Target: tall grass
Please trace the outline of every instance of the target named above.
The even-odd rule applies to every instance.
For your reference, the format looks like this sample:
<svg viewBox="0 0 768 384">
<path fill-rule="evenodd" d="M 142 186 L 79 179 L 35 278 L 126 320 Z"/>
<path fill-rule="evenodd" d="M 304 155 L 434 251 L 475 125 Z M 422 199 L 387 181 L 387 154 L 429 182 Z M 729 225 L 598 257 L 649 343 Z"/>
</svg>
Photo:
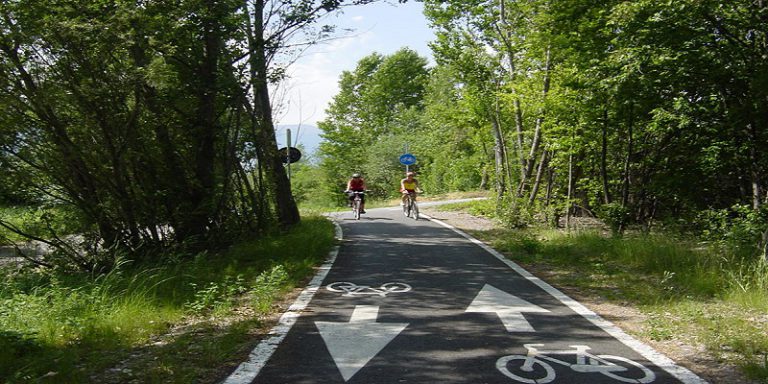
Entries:
<svg viewBox="0 0 768 384">
<path fill-rule="evenodd" d="M 660 237 L 607 238 L 595 233 L 584 233 L 573 235 L 562 234 L 536 243 L 534 254 L 528 256 L 534 262 L 554 263 L 564 270 L 579 271 L 576 275 L 561 282 L 579 289 L 586 289 L 622 304 L 630 302 L 644 309 L 647 313 L 656 315 L 646 327 L 646 334 L 652 338 L 686 338 L 702 344 L 717 357 L 742 365 L 745 373 L 753 379 L 768 380 L 768 368 L 765 363 L 768 352 L 768 268 L 762 258 L 746 257 L 731 249 L 701 247 L 695 243 Z M 520 243 L 524 249 L 532 249 L 524 241 Z"/>
<path fill-rule="evenodd" d="M 304 218 L 301 225 L 287 233 L 239 244 L 222 253 L 201 254 L 189 260 L 159 263 L 154 265 L 134 265 L 126 261 L 106 276 L 67 275 L 45 270 L 9 270 L 0 280 L 0 382 L 87 382 L 94 375 L 125 357 L 131 349 L 138 348 L 172 328 L 196 318 L 217 321 L 245 308 L 257 318 L 269 311 L 275 298 L 302 280 L 327 253 L 333 243 L 333 225 L 321 218 Z M 172 356 L 165 360 L 166 374 L 192 368 L 174 365 L 189 365 L 188 361 Z M 221 353 L 230 353 L 243 343 L 243 337 L 238 337 L 211 350 L 229 349 Z M 221 360 L 216 360 L 210 370 L 218 371 Z M 239 336 L 248 330 L 232 328 Z M 162 371 L 153 370 L 152 375 L 163 377 Z M 179 348 L 186 344 L 177 340 L 173 345 Z M 206 345 L 205 341 L 189 339 L 187 343 L 196 342 Z M 196 380 L 193 375 L 177 376 Z M 259 325 L 249 321 L 250 326 Z"/>
<path fill-rule="evenodd" d="M 668 298 L 694 296 L 701 298 L 733 298 L 746 297 L 745 302 L 764 303 L 763 293 L 768 300 L 768 266 L 762 258 L 746 256 L 738 251 L 720 247 L 704 247 L 692 240 L 677 239 L 661 236 L 644 236 L 617 238 L 607 237 L 598 232 L 575 232 L 569 234 L 561 231 L 536 229 L 527 231 L 500 230 L 477 234 L 491 241 L 495 247 L 523 261 L 549 263 L 572 268 L 576 271 L 607 271 L 617 275 L 631 272 L 644 279 L 651 279 L 661 288 L 670 291 L 663 297 Z M 655 292 L 647 300 L 657 300 L 659 296 Z"/>
</svg>

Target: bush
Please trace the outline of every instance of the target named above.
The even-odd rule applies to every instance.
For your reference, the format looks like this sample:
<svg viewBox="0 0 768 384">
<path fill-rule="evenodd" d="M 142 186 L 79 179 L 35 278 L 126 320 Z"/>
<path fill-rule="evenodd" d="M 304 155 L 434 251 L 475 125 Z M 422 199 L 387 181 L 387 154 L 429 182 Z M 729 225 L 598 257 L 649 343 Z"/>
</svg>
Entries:
<svg viewBox="0 0 768 384">
<path fill-rule="evenodd" d="M 619 203 L 611 203 L 602 205 L 596 212 L 599 219 L 601 219 L 610 228 L 613 235 L 618 236 L 622 235 L 623 231 L 629 222 L 631 216 L 631 212 L 629 208 Z"/>
<path fill-rule="evenodd" d="M 251 291 L 252 304 L 260 311 L 265 312 L 269 310 L 272 303 L 279 293 L 288 286 L 289 279 L 289 275 L 283 266 L 279 265 L 274 267 L 269 271 L 265 271 L 257 277 L 253 288 Z"/>
<path fill-rule="evenodd" d="M 527 228 L 535 222 L 535 213 L 526 200 L 522 198 L 512 197 L 508 195 L 503 199 L 500 209 L 499 207 L 499 217 L 504 226 L 508 228 Z"/>
<path fill-rule="evenodd" d="M 747 205 L 735 205 L 730 208 L 717 210 L 711 209 L 699 213 L 695 220 L 696 228 L 698 228 L 698 234 L 702 239 L 728 246 L 733 246 L 747 251 L 754 254 L 762 252 L 766 240 L 764 236 L 768 227 L 768 207 L 764 206 L 758 211 Z"/>
<path fill-rule="evenodd" d="M 230 307 L 233 303 L 237 296 L 249 290 L 241 273 L 235 277 L 227 275 L 221 283 L 212 282 L 200 289 L 197 289 L 198 285 L 190 282 L 190 286 L 195 290 L 194 299 L 188 302 L 185 306 L 191 313 L 199 313 L 207 310 L 222 309 Z"/>
</svg>

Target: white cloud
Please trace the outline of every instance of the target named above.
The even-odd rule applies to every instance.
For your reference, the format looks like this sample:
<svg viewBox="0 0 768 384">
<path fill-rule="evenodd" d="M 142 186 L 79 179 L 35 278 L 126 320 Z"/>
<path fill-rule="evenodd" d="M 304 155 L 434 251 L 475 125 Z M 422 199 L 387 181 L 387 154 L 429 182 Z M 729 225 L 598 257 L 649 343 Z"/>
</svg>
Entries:
<svg viewBox="0 0 768 384">
<path fill-rule="evenodd" d="M 323 59 L 305 63 L 294 64 L 289 71 L 291 77 L 284 85 L 285 95 L 283 103 L 286 110 L 284 114 L 277 114 L 277 121 L 282 124 L 293 124 L 306 123 L 315 125 L 317 121 L 325 118 L 325 109 L 332 98 L 338 91 L 338 73 Z"/>
<path fill-rule="evenodd" d="M 371 52 L 366 48 L 374 34 L 370 32 L 342 38 L 314 47 L 311 52 L 306 55 L 291 66 L 288 71 L 289 79 L 282 85 L 282 89 L 274 91 L 274 95 L 281 105 L 278 109 L 283 109 L 284 113 L 278 111 L 276 118 L 280 124 L 293 124 L 306 123 L 316 125 L 316 122 L 325 119 L 325 110 L 338 91 L 338 82 L 342 71 L 354 69 L 358 60 Z"/>
<path fill-rule="evenodd" d="M 396 6 L 377 3 L 354 8 L 354 14 L 340 14 L 334 22 L 340 29 L 356 29 L 345 37 L 331 40 L 313 47 L 307 52 L 288 69 L 289 79 L 282 86 L 282 113 L 276 110 L 276 121 L 281 124 L 314 124 L 325 118 L 325 110 L 338 91 L 338 82 L 342 71 L 353 70 L 359 60 L 375 51 L 387 55 L 405 46 L 409 46 L 424 55 L 430 56 L 426 42 L 434 37 L 421 13 L 423 5 L 418 3 L 408 3 Z M 273 91 L 275 101 L 280 98 L 281 91 Z"/>
</svg>

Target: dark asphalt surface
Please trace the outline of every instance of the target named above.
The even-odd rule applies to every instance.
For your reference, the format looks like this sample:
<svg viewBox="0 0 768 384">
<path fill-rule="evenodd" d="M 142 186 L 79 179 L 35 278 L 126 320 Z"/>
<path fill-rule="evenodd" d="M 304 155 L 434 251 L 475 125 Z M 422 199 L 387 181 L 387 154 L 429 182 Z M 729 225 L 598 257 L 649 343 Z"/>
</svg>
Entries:
<svg viewBox="0 0 768 384">
<path fill-rule="evenodd" d="M 335 263 L 314 298 L 253 382 L 261 383 L 546 383 L 592 384 L 629 382 L 683 383 L 634 351 L 484 250 L 453 231 L 428 220 L 413 221 L 395 210 L 372 210 L 359 221 L 351 220 L 350 212 L 338 216 L 344 234 L 344 240 Z M 576 354 L 545 354 L 534 362 L 531 373 L 522 368 L 530 344 L 543 351 L 576 351 L 575 345 L 587 346 L 592 356 L 612 355 L 633 361 L 634 365 L 609 357 L 600 362 L 588 356 L 578 365 Z M 405 283 L 413 288 L 407 292 L 391 292 L 383 296 L 369 290 L 353 295 L 330 291 L 326 287 L 333 282 L 349 282 L 361 286 L 379 287 L 387 283 Z M 538 312 L 521 313 L 508 305 L 526 303 Z M 501 314 L 484 312 L 494 299 L 501 302 Z M 504 326 L 502 316 L 514 323 L 511 331 Z M 520 329 L 527 321 L 532 328 L 527 331 Z"/>
</svg>

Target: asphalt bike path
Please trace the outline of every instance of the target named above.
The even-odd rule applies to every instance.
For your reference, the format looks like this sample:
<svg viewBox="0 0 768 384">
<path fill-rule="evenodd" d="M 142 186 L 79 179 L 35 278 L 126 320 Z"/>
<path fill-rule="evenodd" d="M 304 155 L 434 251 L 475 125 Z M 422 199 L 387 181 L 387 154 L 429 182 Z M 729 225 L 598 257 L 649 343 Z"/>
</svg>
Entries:
<svg viewBox="0 0 768 384">
<path fill-rule="evenodd" d="M 338 253 L 302 294 L 272 333 L 224 383 L 538 383 L 599 384 L 604 383 L 706 383 L 702 379 L 636 340 L 547 284 L 529 274 L 488 247 L 439 221 L 405 218 L 399 209 L 372 209 L 359 221 L 351 219 L 351 212 L 335 216 L 344 235 Z"/>
</svg>

